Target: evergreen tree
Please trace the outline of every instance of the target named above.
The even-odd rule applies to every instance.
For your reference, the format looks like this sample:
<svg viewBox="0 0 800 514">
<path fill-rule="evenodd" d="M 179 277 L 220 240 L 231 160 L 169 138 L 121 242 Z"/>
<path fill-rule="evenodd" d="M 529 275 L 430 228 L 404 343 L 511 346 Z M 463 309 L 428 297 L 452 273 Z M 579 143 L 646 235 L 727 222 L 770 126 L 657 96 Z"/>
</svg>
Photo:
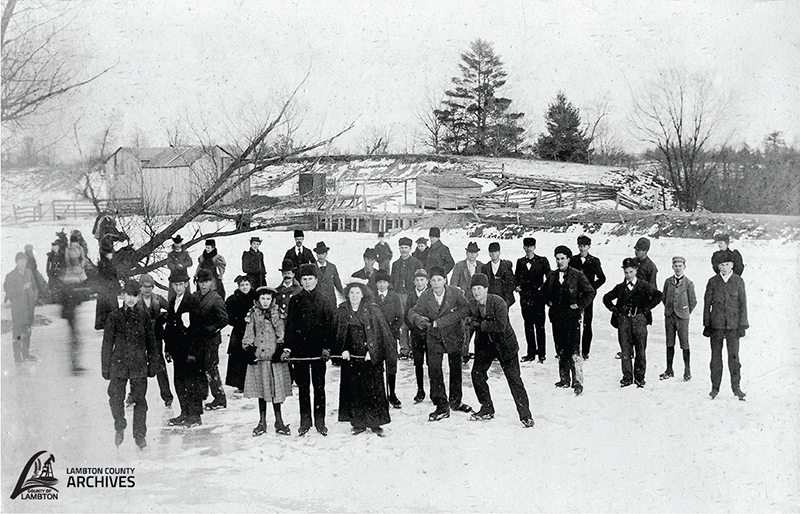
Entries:
<svg viewBox="0 0 800 514">
<path fill-rule="evenodd" d="M 547 133 L 540 135 L 534 147 L 535 154 L 544 159 L 569 162 L 588 163 L 591 152 L 590 147 L 592 141 L 587 136 L 585 130 L 581 128 L 580 111 L 568 101 L 564 92 L 560 91 L 554 101 L 550 103 L 545 117 L 546 121 Z"/>
<path fill-rule="evenodd" d="M 446 98 L 439 109 L 434 110 L 434 114 L 445 129 L 441 142 L 444 151 L 457 154 L 488 155 L 509 155 L 518 153 L 523 141 L 524 129 L 518 125 L 525 113 L 508 113 L 512 100 L 496 96 L 497 90 L 505 85 L 507 73 L 503 70 L 503 63 L 495 53 L 490 43 L 477 39 L 470 44 L 470 51 L 461 54 L 461 62 L 459 66 L 461 76 L 452 78 L 454 88 L 445 92 Z"/>
</svg>

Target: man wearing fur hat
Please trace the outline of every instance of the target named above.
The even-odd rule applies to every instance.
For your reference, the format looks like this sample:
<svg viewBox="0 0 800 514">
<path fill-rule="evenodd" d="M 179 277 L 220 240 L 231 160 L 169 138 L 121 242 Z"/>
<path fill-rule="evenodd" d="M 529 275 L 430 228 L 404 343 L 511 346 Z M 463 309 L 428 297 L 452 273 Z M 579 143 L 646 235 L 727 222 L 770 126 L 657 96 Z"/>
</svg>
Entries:
<svg viewBox="0 0 800 514">
<path fill-rule="evenodd" d="M 454 268 L 455 262 L 448 247 L 441 242 L 440 237 L 440 229 L 437 227 L 431 227 L 429 231 L 429 235 L 431 243 L 425 263 L 427 272 L 432 276 L 431 271 L 433 267 L 442 267 L 445 271 L 445 281 L 447 281 L 447 276 Z"/>
<path fill-rule="evenodd" d="M 555 346 L 559 361 L 559 373 L 560 379 L 555 385 L 562 388 L 572 387 L 576 395 L 582 394 L 584 387 L 582 364 L 580 333 L 581 313 L 593 300 L 596 293 L 583 273 L 569 266 L 569 261 L 573 254 L 568 247 L 561 245 L 555 248 L 554 252 L 557 268 L 549 273 L 547 280 L 545 297 L 547 301 Z"/>
<path fill-rule="evenodd" d="M 212 277 L 213 287 L 224 303 L 225 293 L 225 289 L 223 283 L 223 278 L 226 267 L 226 262 L 223 256 L 219 255 L 216 248 L 216 243 L 214 239 L 206 239 L 204 252 L 198 258 L 198 265 L 197 272 L 195 276 L 196 280 L 201 270 L 206 270 L 210 272 Z"/>
<path fill-rule="evenodd" d="M 218 367 L 219 363 L 219 348 L 221 344 L 221 330 L 228 325 L 228 316 L 223 299 L 214 289 L 214 278 L 211 272 L 205 268 L 200 268 L 196 278 L 198 288 L 194 295 L 198 302 L 198 308 L 201 318 L 201 325 L 196 328 L 197 334 L 206 350 L 205 355 L 205 368 L 208 385 L 214 400 L 205 405 L 206 410 L 213 410 L 227 407 L 227 400 L 222 387 L 222 382 Z"/>
<path fill-rule="evenodd" d="M 728 256 L 726 252 L 731 252 L 731 256 L 733 259 L 733 273 L 737 275 L 742 276 L 745 267 L 741 253 L 737 250 L 731 249 L 729 248 L 730 242 L 730 235 L 723 233 L 714 235 L 714 239 L 719 249 L 713 253 L 711 260 L 712 264 L 712 268 L 715 274 L 719 273 L 719 265 L 722 258 Z"/>
<path fill-rule="evenodd" d="M 357 282 L 368 286 L 373 294 L 377 296 L 376 277 L 377 268 L 375 266 L 377 259 L 377 254 L 373 248 L 366 248 L 363 254 L 364 267 L 355 272 L 351 276 L 351 282 Z"/>
<path fill-rule="evenodd" d="M 313 264 L 307 263 L 299 267 L 299 277 L 302 291 L 290 299 L 288 309 L 285 330 L 285 348 L 281 358 L 286 362 L 290 357 L 304 359 L 294 362 L 294 377 L 299 389 L 298 393 L 301 419 L 299 435 L 304 436 L 312 427 L 312 415 L 310 391 L 312 383 L 314 391 L 313 424 L 321 435 L 326 436 L 328 432 L 325 420 L 326 399 L 325 384 L 326 364 L 330 357 L 330 350 L 334 341 L 333 308 L 329 300 L 316 289 L 318 282 L 318 268 Z"/>
<path fill-rule="evenodd" d="M 330 300 L 335 311 L 338 304 L 336 293 L 343 294 L 343 288 L 336 265 L 332 263 L 327 259 L 330 248 L 322 241 L 318 241 L 314 250 L 316 257 L 316 263 L 318 270 L 318 281 L 317 290 Z"/>
<path fill-rule="evenodd" d="M 136 445 L 143 450 L 146 446 L 147 378 L 155 376 L 158 368 L 158 352 L 152 322 L 148 313 L 136 307 L 141 287 L 137 281 L 128 279 L 123 288 L 124 295 L 122 307 L 112 312 L 105 322 L 101 354 L 102 375 L 104 379 L 109 381 L 108 395 L 116 433 L 114 443 L 118 446 L 123 442 L 126 425 L 124 400 L 127 383 L 130 379 L 134 407 L 133 412 L 133 434 Z"/>
<path fill-rule="evenodd" d="M 288 259 L 292 261 L 297 270 L 302 264 L 315 263 L 316 259 L 310 250 L 303 245 L 304 241 L 304 234 L 303 230 L 296 229 L 298 230 L 294 230 L 294 237 L 295 245 L 287 251 L 284 256 L 284 260 Z"/>
<path fill-rule="evenodd" d="M 450 285 L 459 288 L 466 297 L 470 292 L 470 285 L 472 277 L 475 273 L 481 272 L 484 264 L 477 260 L 480 249 L 477 243 L 470 241 L 465 249 L 466 255 L 465 259 L 456 263 L 454 267 L 450 282 Z M 469 348 L 474 332 L 470 326 L 465 327 L 464 342 L 462 350 L 462 361 L 466 364 L 470 358 Z"/>
<path fill-rule="evenodd" d="M 36 361 L 35 357 L 29 351 L 31 334 L 34 317 L 34 312 L 38 295 L 38 289 L 31 270 L 27 268 L 27 256 L 22 252 L 17 252 L 15 259 L 16 268 L 6 275 L 4 283 L 4 294 L 11 304 L 13 347 L 15 363 L 20 364 L 24 361 Z"/>
<path fill-rule="evenodd" d="M 404 313 L 406 310 L 406 305 L 409 293 L 415 290 L 414 279 L 416 271 L 424 268 L 424 265 L 417 259 L 411 255 L 412 239 L 405 237 L 401 237 L 398 244 L 400 256 L 392 265 L 391 270 L 391 284 L 393 291 L 397 293 L 401 301 Z M 400 349 L 399 358 L 402 360 L 408 359 L 411 351 L 409 340 L 408 328 L 404 321 L 400 329 Z"/>
<path fill-rule="evenodd" d="M 262 241 L 260 237 L 254 236 L 250 238 L 250 248 L 242 253 L 242 272 L 250 278 L 251 287 L 254 291 L 259 287 L 266 285 L 266 271 L 264 259 L 264 254 L 259 249 Z"/>
<path fill-rule="evenodd" d="M 474 389 L 481 406 L 480 410 L 471 415 L 471 421 L 493 419 L 495 411 L 488 384 L 488 371 L 494 359 L 498 359 L 511 391 L 521 421 L 526 428 L 533 427 L 534 423 L 529 407 L 529 399 L 520 375 L 520 367 L 518 357 L 519 346 L 508 316 L 508 306 L 501 296 L 489 293 L 489 279 L 484 273 L 476 273 L 471 280 L 468 323 L 476 332 L 475 351 L 475 358 L 471 374 Z"/>
<path fill-rule="evenodd" d="M 526 355 L 521 358 L 522 362 L 534 361 L 538 357 L 539 362 L 543 363 L 546 358 L 545 311 L 546 300 L 544 288 L 547 277 L 551 270 L 547 257 L 535 255 L 536 245 L 536 239 L 532 237 L 524 237 L 523 242 L 525 256 L 517 260 L 515 271 L 516 289 L 520 296 L 521 311 L 524 321 L 527 350 Z"/>
<path fill-rule="evenodd" d="M 500 244 L 497 242 L 492 242 L 489 246 L 490 261 L 483 265 L 481 272 L 488 277 L 489 285 L 489 294 L 494 294 L 499 296 L 505 300 L 509 308 L 516 302 L 514 294 L 516 286 L 516 281 L 513 269 L 513 265 L 511 261 L 500 258 L 501 253 Z"/>
<path fill-rule="evenodd" d="M 461 363 L 464 334 L 463 323 L 469 312 L 468 302 L 459 288 L 446 285 L 446 270 L 439 266 L 434 266 L 430 272 L 430 289 L 425 291 L 409 311 L 408 318 L 419 330 L 426 331 L 426 338 L 431 399 L 436 406 L 436 410 L 429 415 L 429 421 L 436 421 L 450 417 L 450 409 L 463 412 L 470 412 L 472 408 L 462 402 L 462 380 Z M 450 376 L 450 389 L 449 400 L 445 389 L 442 365 L 445 353 L 448 359 Z"/>
<path fill-rule="evenodd" d="M 596 291 L 606 282 L 606 278 L 603 272 L 600 259 L 590 254 L 589 250 L 591 246 L 591 240 L 587 235 L 582 235 L 577 238 L 579 253 L 575 255 L 570 259 L 569 266 L 582 272 Z M 593 317 L 593 301 L 583 310 L 583 329 L 581 345 L 581 352 L 583 360 L 587 360 L 589 357 L 593 335 L 592 325 Z"/>
</svg>

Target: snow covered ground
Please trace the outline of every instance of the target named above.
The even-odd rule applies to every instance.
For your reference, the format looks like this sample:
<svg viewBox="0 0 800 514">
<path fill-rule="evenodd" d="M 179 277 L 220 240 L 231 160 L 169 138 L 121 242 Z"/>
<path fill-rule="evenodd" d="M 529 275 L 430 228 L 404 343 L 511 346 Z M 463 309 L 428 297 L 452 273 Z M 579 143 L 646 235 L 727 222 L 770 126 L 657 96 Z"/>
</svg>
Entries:
<svg viewBox="0 0 800 514">
<path fill-rule="evenodd" d="M 134 446 L 130 430 L 118 452 L 104 382 L 100 375 L 100 332 L 93 331 L 94 301 L 81 305 L 79 316 L 87 374 L 75 377 L 68 374 L 68 330 L 55 305 L 37 308 L 50 324 L 35 326 L 32 347 L 41 362 L 15 367 L 8 333 L 2 335 L 2 510 L 10 512 L 240 512 L 388 512 L 643 512 L 800 512 L 800 321 L 800 267 L 798 242 L 734 241 L 745 257 L 751 327 L 741 345 L 742 387 L 748 394 L 746 403 L 737 401 L 730 391 L 726 367 L 720 397 L 709 400 L 709 341 L 702 337 L 702 310 L 698 307 L 691 320 L 693 380 L 657 380 L 664 367 L 664 328 L 660 308 L 650 329 L 646 388 L 621 388 L 616 336 L 598 299 L 595 303 L 595 338 L 590 360 L 585 364 L 585 393 L 576 398 L 570 390 L 554 389 L 558 369 L 548 322 L 548 361 L 521 365 L 536 425 L 532 430 L 521 427 L 499 365 L 490 369 L 490 383 L 498 415 L 490 422 L 471 422 L 461 412 L 435 424 L 427 421 L 430 401 L 415 405 L 413 364 L 399 362 L 398 391 L 404 407 L 393 411 L 385 439 L 368 433 L 352 437 L 348 424 L 337 423 L 339 370 L 329 365 L 327 379 L 328 438 L 313 431 L 303 438 L 295 436 L 300 418 L 296 395 L 283 406 L 294 436 L 250 436 L 258 418 L 256 401 L 229 395 L 228 409 L 204 414 L 201 428 L 187 430 L 164 427 L 178 409 L 163 407 L 155 380 L 149 380 L 148 449 L 142 453 Z M 701 297 L 711 273 L 709 258 L 715 247 L 711 242 L 685 239 L 654 239 L 651 254 L 662 282 L 669 276 L 671 256 L 679 253 L 688 259 L 687 275 L 694 281 Z M 29 457 L 42 449 L 54 454 L 58 501 L 9 500 L 10 493 Z M 362 249 L 377 242 L 371 234 L 306 232 L 307 247 L 323 239 L 332 249 L 329 256 L 345 277 L 360 267 Z M 63 225 L 38 224 L 27 227 L 2 227 L 2 273 L 11 270 L 14 253 L 26 243 L 33 243 L 42 269 L 55 231 Z M 134 467 L 135 488 L 67 488 L 68 467 Z M 594 233 L 592 253 L 600 257 L 609 280 L 598 296 L 621 280 L 620 260 L 631 254 L 636 237 L 613 237 Z M 291 232 L 261 234 L 270 284 L 276 284 L 281 257 L 292 244 Z M 232 292 L 249 234 L 218 240 L 218 249 L 229 261 L 225 287 Z M 554 262 L 551 251 L 558 243 L 575 247 L 576 232 L 561 234 L 536 233 L 540 252 Z M 456 260 L 462 259 L 468 240 L 463 230 L 442 233 Z M 522 255 L 521 239 L 500 240 L 504 258 L 515 260 Z M 468 369 L 464 369 L 464 401 L 477 407 Z M 512 323 L 524 348 L 521 314 L 517 303 L 511 310 Z M 488 238 L 478 240 L 481 261 L 488 258 Z M 394 235 L 390 242 L 395 249 L 400 236 L 428 235 L 418 230 Z M 676 375 L 683 371 L 681 359 L 676 357 Z M 92 219 L 79 226 L 88 235 Z M 11 317 L 7 304 L 2 311 L 3 320 Z M 227 357 L 222 354 L 220 368 L 224 374 Z"/>
</svg>

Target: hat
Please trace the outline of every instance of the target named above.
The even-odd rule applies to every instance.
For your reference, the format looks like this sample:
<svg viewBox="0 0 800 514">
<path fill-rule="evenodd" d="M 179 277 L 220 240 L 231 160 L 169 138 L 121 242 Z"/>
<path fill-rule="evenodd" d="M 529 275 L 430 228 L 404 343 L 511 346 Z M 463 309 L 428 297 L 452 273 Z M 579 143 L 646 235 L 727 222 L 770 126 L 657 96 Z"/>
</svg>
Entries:
<svg viewBox="0 0 800 514">
<path fill-rule="evenodd" d="M 141 290 L 141 286 L 137 280 L 131 279 L 126 279 L 123 289 L 124 293 L 133 296 L 138 296 Z"/>
<path fill-rule="evenodd" d="M 298 278 L 300 279 L 305 276 L 312 276 L 316 278 L 318 277 L 317 265 L 313 264 L 307 263 L 306 264 L 302 264 L 299 268 Z"/>
<path fill-rule="evenodd" d="M 172 238 L 173 243 L 179 245 L 183 243 L 183 239 L 181 235 L 177 235 L 173 237 Z"/>
<path fill-rule="evenodd" d="M 712 264 L 718 265 L 722 263 L 730 262 L 734 262 L 734 254 L 731 250 L 727 249 L 726 250 L 716 251 L 712 256 Z"/>
<path fill-rule="evenodd" d="M 532 237 L 525 237 L 527 238 L 523 238 L 523 246 L 527 246 L 528 247 L 532 246 L 536 246 L 536 239 Z"/>
<path fill-rule="evenodd" d="M 195 278 L 195 282 L 205 282 L 212 281 L 214 277 L 211 271 L 207 269 L 203 268 L 198 271 Z"/>
<path fill-rule="evenodd" d="M 412 246 L 412 240 L 407 237 L 403 237 L 399 239 L 398 246 Z"/>
<path fill-rule="evenodd" d="M 27 257 L 24 252 L 17 252 L 16 256 L 15 257 L 15 261 L 24 260 L 28 261 L 27 260 Z"/>
<path fill-rule="evenodd" d="M 680 256 L 674 256 L 672 259 L 672 263 L 681 262 L 685 264 L 686 263 L 686 259 L 684 257 Z"/>
<path fill-rule="evenodd" d="M 422 268 L 415 271 L 414 278 L 420 277 L 424 277 L 427 279 L 429 275 L 425 269 Z"/>
<path fill-rule="evenodd" d="M 638 270 L 639 264 L 638 260 L 634 258 L 629 257 L 624 259 L 623 258 L 622 268 L 637 268 Z"/>
<path fill-rule="evenodd" d="M 318 241 L 313 251 L 316 253 L 325 253 L 329 251 L 331 249 L 322 241 Z"/>
<path fill-rule="evenodd" d="M 469 242 L 467 247 L 466 248 L 466 252 L 476 253 L 480 252 L 480 248 L 478 247 L 477 243 L 473 242 Z"/>
<path fill-rule="evenodd" d="M 299 230 L 294 230 L 294 236 L 292 237 L 304 237 L 304 233 L 303 230 L 301 230 L 297 229 Z"/>
<path fill-rule="evenodd" d="M 384 231 L 379 231 L 377 235 L 380 239 L 380 237 L 385 237 L 385 235 Z"/>
<path fill-rule="evenodd" d="M 569 247 L 562 245 L 560 245 L 555 248 L 554 252 L 554 256 L 560 254 L 566 255 L 568 259 L 572 257 L 572 252 L 569 248 Z"/>
<path fill-rule="evenodd" d="M 139 284 L 142 286 L 148 286 L 156 284 L 152 276 L 146 273 L 143 274 L 139 276 Z"/>
<path fill-rule="evenodd" d="M 726 233 L 720 233 L 714 235 L 714 241 L 723 241 L 727 243 L 728 245 L 730 242 L 730 235 Z"/>
<path fill-rule="evenodd" d="M 648 251 L 649 251 L 650 247 L 650 241 L 649 239 L 645 237 L 640 237 L 642 238 L 639 238 L 635 246 L 634 247 L 635 250 Z"/>
<path fill-rule="evenodd" d="M 282 263 L 282 267 L 278 270 L 282 272 L 291 271 L 295 271 L 296 269 L 294 262 L 290 259 L 284 259 Z"/>
<path fill-rule="evenodd" d="M 437 275 L 442 276 L 440 277 L 446 278 L 447 274 L 444 268 L 440 266 L 433 266 L 430 270 L 429 275 L 431 278 Z"/>
<path fill-rule="evenodd" d="M 423 237 L 419 237 L 416 241 L 417 244 L 426 243 L 428 242 L 428 238 Z"/>
<path fill-rule="evenodd" d="M 591 245 L 592 241 L 590 240 L 592 239 L 585 235 L 579 235 L 577 239 L 577 244 L 580 245 Z"/>
<path fill-rule="evenodd" d="M 378 270 L 375 275 L 375 279 L 376 283 L 380 281 L 384 281 L 391 282 L 391 278 L 389 273 L 385 270 Z"/>
<path fill-rule="evenodd" d="M 260 297 L 263 293 L 268 293 L 272 295 L 276 295 L 277 294 L 276 290 L 271 287 L 267 286 L 262 286 L 256 289 L 256 298 Z"/>
<path fill-rule="evenodd" d="M 235 278 L 234 281 L 237 285 L 241 283 L 243 281 L 247 281 L 251 283 L 252 285 L 252 280 L 249 276 L 245 274 L 246 275 L 240 275 Z"/>
<path fill-rule="evenodd" d="M 429 231 L 429 237 L 440 237 L 440 231 L 439 227 L 431 227 Z"/>
<path fill-rule="evenodd" d="M 363 258 L 368 258 L 373 260 L 377 260 L 377 254 L 374 248 L 368 248 L 364 250 Z"/>
<path fill-rule="evenodd" d="M 488 288 L 489 285 L 488 276 L 482 273 L 475 273 L 472 277 L 470 287 L 473 287 L 479 285 Z"/>
<path fill-rule="evenodd" d="M 489 244 L 488 251 L 491 252 L 495 252 L 500 251 L 500 244 L 497 242 L 493 242 Z"/>
<path fill-rule="evenodd" d="M 69 239 L 70 242 L 80 242 L 80 237 L 76 235 L 72 234 Z"/>
<path fill-rule="evenodd" d="M 216 248 L 216 243 L 214 239 L 207 239 L 205 242 L 205 246 L 210 246 Z"/>
<path fill-rule="evenodd" d="M 185 269 L 180 269 L 171 274 L 168 280 L 171 283 L 189 282 L 189 277 Z"/>
<path fill-rule="evenodd" d="M 261 238 L 257 236 L 254 236 L 250 238 L 250 243 L 256 242 L 260 243 L 262 242 Z"/>
<path fill-rule="evenodd" d="M 51 246 L 59 246 L 61 245 L 61 241 L 57 239 L 51 243 Z"/>
</svg>

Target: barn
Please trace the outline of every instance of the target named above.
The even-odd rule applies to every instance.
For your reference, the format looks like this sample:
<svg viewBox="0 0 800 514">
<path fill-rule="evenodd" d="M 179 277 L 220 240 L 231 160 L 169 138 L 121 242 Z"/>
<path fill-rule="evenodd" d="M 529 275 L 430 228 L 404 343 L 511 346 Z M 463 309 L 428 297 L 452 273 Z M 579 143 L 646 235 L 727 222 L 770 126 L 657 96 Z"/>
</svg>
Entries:
<svg viewBox="0 0 800 514">
<path fill-rule="evenodd" d="M 482 186 L 478 183 L 458 174 L 441 174 L 435 175 L 419 176 L 416 181 L 416 206 L 429 208 L 456 209 L 469 207 L 471 199 L 481 195 Z"/>
</svg>

